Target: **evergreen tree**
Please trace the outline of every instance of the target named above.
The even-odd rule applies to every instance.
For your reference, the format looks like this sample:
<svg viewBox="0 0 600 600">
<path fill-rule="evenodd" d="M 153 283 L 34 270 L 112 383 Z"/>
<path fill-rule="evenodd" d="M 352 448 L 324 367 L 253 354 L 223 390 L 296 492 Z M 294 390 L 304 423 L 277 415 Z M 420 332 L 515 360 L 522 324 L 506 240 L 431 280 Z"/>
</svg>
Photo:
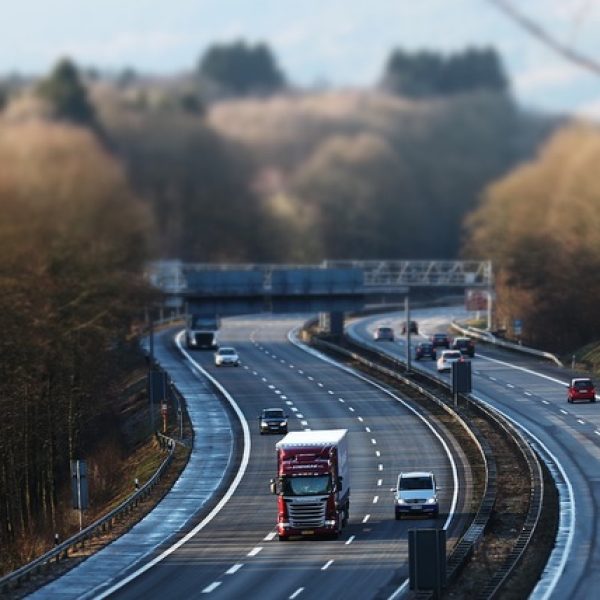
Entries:
<svg viewBox="0 0 600 600">
<path fill-rule="evenodd" d="M 77 68 L 71 60 L 64 58 L 59 61 L 48 78 L 42 81 L 38 88 L 39 94 L 49 102 L 57 118 L 82 125 L 95 126 L 96 122 L 95 111 L 88 98 L 86 89 L 81 82 Z"/>
<path fill-rule="evenodd" d="M 209 48 L 202 58 L 199 65 L 199 72 L 202 77 L 213 81 L 229 92 L 242 95 L 255 92 L 271 92 L 280 88 L 285 84 L 284 78 L 278 69 L 272 53 L 265 44 L 249 45 L 242 40 L 231 44 L 216 45 Z"/>
</svg>

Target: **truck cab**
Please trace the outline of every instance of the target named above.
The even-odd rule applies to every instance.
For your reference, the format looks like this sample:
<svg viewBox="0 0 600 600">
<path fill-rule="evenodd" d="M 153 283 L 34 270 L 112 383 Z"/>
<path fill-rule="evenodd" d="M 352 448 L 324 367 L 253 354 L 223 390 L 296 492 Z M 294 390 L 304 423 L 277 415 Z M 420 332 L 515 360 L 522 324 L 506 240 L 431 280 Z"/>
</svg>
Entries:
<svg viewBox="0 0 600 600">
<path fill-rule="evenodd" d="M 220 323 L 218 317 L 214 315 L 188 314 L 186 320 L 185 340 L 187 349 L 210 349 L 214 350 L 218 349 L 217 333 L 219 328 Z"/>
</svg>

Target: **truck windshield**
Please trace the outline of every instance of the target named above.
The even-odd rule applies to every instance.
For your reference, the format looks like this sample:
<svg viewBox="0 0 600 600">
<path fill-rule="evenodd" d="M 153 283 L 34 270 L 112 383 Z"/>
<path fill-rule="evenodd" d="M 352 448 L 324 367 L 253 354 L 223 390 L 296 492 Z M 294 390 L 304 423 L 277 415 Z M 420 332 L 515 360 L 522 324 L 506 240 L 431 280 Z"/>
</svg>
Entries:
<svg viewBox="0 0 600 600">
<path fill-rule="evenodd" d="M 324 475 L 320 476 L 310 476 L 288 477 L 284 477 L 282 481 L 282 487 L 283 495 L 288 496 L 304 496 L 311 495 L 326 494 L 331 491 L 331 479 L 329 475 Z"/>
<path fill-rule="evenodd" d="M 406 477 L 400 478 L 399 490 L 414 490 L 433 489 L 433 483 L 431 477 L 427 476 L 422 477 Z"/>
</svg>

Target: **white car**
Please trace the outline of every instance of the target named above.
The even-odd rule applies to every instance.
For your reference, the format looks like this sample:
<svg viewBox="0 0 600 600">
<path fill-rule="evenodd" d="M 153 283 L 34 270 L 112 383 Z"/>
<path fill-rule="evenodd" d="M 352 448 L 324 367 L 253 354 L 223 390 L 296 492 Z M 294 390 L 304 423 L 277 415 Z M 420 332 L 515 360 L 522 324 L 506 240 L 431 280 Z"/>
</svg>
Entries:
<svg viewBox="0 0 600 600">
<path fill-rule="evenodd" d="M 462 357 L 460 350 L 443 350 L 437 360 L 437 368 L 438 372 L 449 371 L 452 369 L 452 363 L 460 361 Z"/>
<path fill-rule="evenodd" d="M 239 357 L 235 348 L 231 347 L 221 347 L 215 352 L 214 359 L 216 367 L 228 365 L 233 366 L 239 366 L 240 362 Z"/>
<path fill-rule="evenodd" d="M 435 477 L 432 472 L 406 472 L 399 474 L 397 485 L 394 491 L 395 516 L 396 520 L 400 520 L 403 515 L 409 515 L 416 514 L 427 515 L 434 518 L 438 516 L 439 512 L 439 507 L 436 482 Z"/>
</svg>

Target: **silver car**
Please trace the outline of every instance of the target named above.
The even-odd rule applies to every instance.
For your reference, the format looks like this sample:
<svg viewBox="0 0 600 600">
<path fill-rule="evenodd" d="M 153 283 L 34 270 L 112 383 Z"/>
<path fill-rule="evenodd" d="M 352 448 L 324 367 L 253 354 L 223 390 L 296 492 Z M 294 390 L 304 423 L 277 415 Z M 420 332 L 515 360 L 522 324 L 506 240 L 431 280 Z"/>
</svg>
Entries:
<svg viewBox="0 0 600 600">
<path fill-rule="evenodd" d="M 438 372 L 449 371 L 452 369 L 452 363 L 462 360 L 462 353 L 458 350 L 444 350 L 441 354 L 437 360 L 437 368 Z"/>
<path fill-rule="evenodd" d="M 227 365 L 232 366 L 239 366 L 240 360 L 236 350 L 232 347 L 221 347 L 215 352 L 214 359 L 216 367 Z"/>
</svg>

